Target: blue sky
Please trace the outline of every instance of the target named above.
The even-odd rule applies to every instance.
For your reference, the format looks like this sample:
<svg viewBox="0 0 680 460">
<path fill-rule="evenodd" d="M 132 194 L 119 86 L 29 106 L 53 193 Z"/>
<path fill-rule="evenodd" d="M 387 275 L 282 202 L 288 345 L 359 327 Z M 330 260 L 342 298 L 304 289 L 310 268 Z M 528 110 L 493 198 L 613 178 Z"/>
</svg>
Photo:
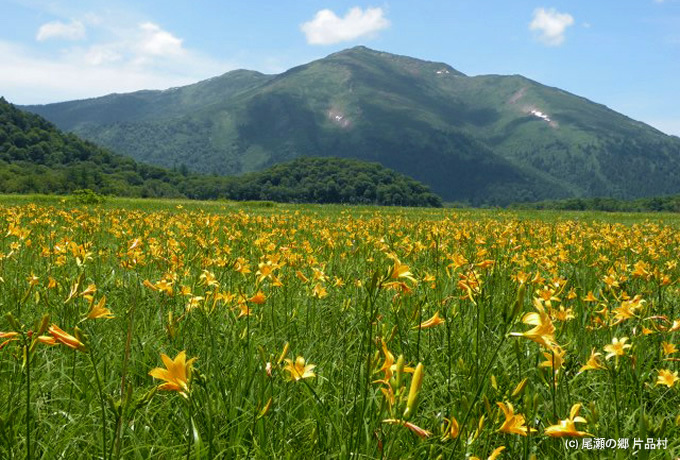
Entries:
<svg viewBox="0 0 680 460">
<path fill-rule="evenodd" d="M 15 104 L 46 103 L 142 89 L 161 89 L 191 83 L 242 67 L 274 74 L 345 48 L 361 44 L 379 50 L 447 63 L 465 74 L 520 74 L 593 100 L 671 134 L 680 135 L 680 0 L 424 0 L 418 3 L 408 0 L 390 0 L 378 2 L 327 0 L 267 1 L 257 0 L 0 0 L 0 94 Z"/>
</svg>

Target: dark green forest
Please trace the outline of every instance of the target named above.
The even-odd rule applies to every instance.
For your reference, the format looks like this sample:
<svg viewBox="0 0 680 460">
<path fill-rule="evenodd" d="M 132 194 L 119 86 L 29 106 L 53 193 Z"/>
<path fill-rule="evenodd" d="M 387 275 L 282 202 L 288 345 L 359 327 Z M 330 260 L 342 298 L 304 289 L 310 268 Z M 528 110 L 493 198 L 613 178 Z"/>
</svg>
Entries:
<svg viewBox="0 0 680 460">
<path fill-rule="evenodd" d="M 379 164 L 340 158 L 299 158 L 290 162 L 279 164 L 261 172 L 247 174 L 229 184 L 226 194 L 234 199 L 243 200 L 265 199 L 283 202 L 366 204 L 384 204 L 406 206 L 421 206 L 438 207 L 442 206 L 441 198 L 430 191 L 429 187 L 404 175 L 383 167 Z"/>
<path fill-rule="evenodd" d="M 532 203 L 521 203 L 510 205 L 509 209 L 538 210 L 579 211 L 633 212 L 680 212 L 680 195 L 669 195 L 635 199 L 636 200 L 623 200 L 605 197 L 587 198 L 573 198 L 561 200 L 549 200 Z"/>
<path fill-rule="evenodd" d="M 202 175 L 188 172 L 184 166 L 170 170 L 137 162 L 131 158 L 116 154 L 71 134 L 63 133 L 42 117 L 21 111 L 0 97 L 0 193 L 24 193 L 69 194 L 76 190 L 88 189 L 103 195 L 139 197 L 183 197 L 197 199 L 267 200 L 283 202 L 314 203 L 352 203 L 412 206 L 441 206 L 441 199 L 421 183 L 374 163 L 334 158 L 302 158 L 256 173 L 231 177 Z"/>
</svg>

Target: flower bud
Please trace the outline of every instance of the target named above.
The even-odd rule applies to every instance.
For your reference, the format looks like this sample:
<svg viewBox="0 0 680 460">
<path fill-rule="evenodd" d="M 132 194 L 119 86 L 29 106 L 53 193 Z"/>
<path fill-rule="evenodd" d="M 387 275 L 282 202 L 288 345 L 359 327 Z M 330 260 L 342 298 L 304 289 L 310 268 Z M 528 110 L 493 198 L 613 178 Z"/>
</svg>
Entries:
<svg viewBox="0 0 680 460">
<path fill-rule="evenodd" d="M 419 391 L 422 384 L 423 375 L 424 371 L 424 367 L 422 363 L 418 363 L 415 370 L 412 378 L 408 396 L 406 408 L 404 412 L 404 419 L 406 419 L 415 411 L 417 407 Z"/>
</svg>

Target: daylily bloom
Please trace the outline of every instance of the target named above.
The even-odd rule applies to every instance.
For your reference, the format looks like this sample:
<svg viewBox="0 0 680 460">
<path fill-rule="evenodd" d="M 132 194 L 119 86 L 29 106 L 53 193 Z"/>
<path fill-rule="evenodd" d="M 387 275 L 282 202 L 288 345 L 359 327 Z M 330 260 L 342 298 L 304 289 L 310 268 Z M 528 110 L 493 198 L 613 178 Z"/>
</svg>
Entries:
<svg viewBox="0 0 680 460">
<path fill-rule="evenodd" d="M 413 327 L 413 329 L 425 329 L 434 327 L 439 325 L 445 323 L 444 319 L 440 318 L 438 310 L 431 318 L 425 321 L 418 325 Z"/>
<path fill-rule="evenodd" d="M 676 346 L 672 343 L 671 343 L 664 341 L 661 343 L 664 355 L 669 355 L 677 352 L 678 350 Z"/>
<path fill-rule="evenodd" d="M 237 315 L 237 319 L 246 316 L 250 316 L 252 313 L 249 307 L 244 303 L 240 303 L 238 304 L 239 312 L 240 310 L 238 317 Z"/>
<path fill-rule="evenodd" d="M 393 377 L 393 369 L 395 361 L 394 355 L 390 352 L 384 340 L 382 340 L 382 350 L 385 357 L 385 360 L 382 366 L 377 372 L 384 372 L 385 374 L 384 379 L 375 381 L 372 383 L 383 383 L 387 385 L 389 384 L 389 380 Z"/>
<path fill-rule="evenodd" d="M 316 376 L 312 370 L 317 366 L 312 364 L 306 364 L 305 358 L 298 356 L 295 361 L 289 359 L 285 359 L 286 365 L 284 368 L 285 371 L 289 372 L 290 376 L 289 377 L 291 381 L 296 381 L 307 378 L 312 378 Z"/>
<path fill-rule="evenodd" d="M 487 459 L 488 460 L 496 460 L 500 455 L 505 448 L 505 446 L 499 446 L 498 448 L 494 449 L 494 450 Z M 469 460 L 480 460 L 479 457 L 473 456 L 471 456 Z"/>
<path fill-rule="evenodd" d="M 583 431 L 578 431 L 575 426 L 575 423 L 587 423 L 586 419 L 578 415 L 582 404 L 574 404 L 571 408 L 569 418 L 562 420 L 556 425 L 549 426 L 545 430 L 545 434 L 550 437 L 592 437 L 593 435 Z"/>
<path fill-rule="evenodd" d="M 417 283 L 417 280 L 415 279 L 410 271 L 410 268 L 406 265 L 401 263 L 398 258 L 392 257 L 394 263 L 389 275 L 389 278 L 393 280 L 397 280 L 401 278 Z"/>
<path fill-rule="evenodd" d="M 601 356 L 601 353 L 595 351 L 594 347 L 591 351 L 591 354 L 586 364 L 581 367 L 578 372 L 582 372 L 586 370 L 604 370 L 607 368 L 602 364 L 600 362 L 597 356 Z"/>
<path fill-rule="evenodd" d="M 266 300 L 266 296 L 263 292 L 258 290 L 258 292 L 250 298 L 249 297 L 248 301 L 256 304 L 264 304 Z"/>
<path fill-rule="evenodd" d="M 460 428 L 459 423 L 456 418 L 452 415 L 450 419 L 445 419 L 448 423 L 447 428 L 446 426 L 445 434 L 442 440 L 454 439 L 458 437 L 460 433 Z"/>
<path fill-rule="evenodd" d="M 107 308 L 105 308 L 106 300 L 106 296 L 103 296 L 100 300 L 96 305 L 93 304 L 89 311 L 87 315 L 87 319 L 108 319 L 115 318 L 111 311 Z"/>
<path fill-rule="evenodd" d="M 594 295 L 592 291 L 590 291 L 586 294 L 588 295 L 584 298 L 582 299 L 586 302 L 598 302 L 598 300 Z"/>
<path fill-rule="evenodd" d="M 680 378 L 678 376 L 678 371 L 672 372 L 666 369 L 659 370 L 659 373 L 657 379 L 656 385 L 666 385 L 671 389 Z"/>
<path fill-rule="evenodd" d="M 566 351 L 558 345 L 553 345 L 549 347 L 549 351 L 542 352 L 546 360 L 540 363 L 538 367 L 547 367 L 552 368 L 555 373 L 562 367 L 564 363 L 564 359 Z"/>
<path fill-rule="evenodd" d="M 62 344 L 66 346 L 83 352 L 87 351 L 85 344 L 75 337 L 67 333 L 60 328 L 55 324 L 53 324 L 49 327 L 48 332 L 57 342 Z"/>
<path fill-rule="evenodd" d="M 529 431 L 537 431 L 526 426 L 525 417 L 521 414 L 515 414 L 512 404 L 508 402 L 507 404 L 498 401 L 497 404 L 501 409 L 506 419 L 498 430 L 498 431 L 512 434 L 518 434 L 525 437 Z"/>
<path fill-rule="evenodd" d="M 628 340 L 628 337 L 624 337 L 619 340 L 617 337 L 612 339 L 612 344 L 604 346 L 604 350 L 609 354 L 605 355 L 607 360 L 614 356 L 618 357 L 625 356 L 625 350 L 632 347 L 630 346 L 632 345 L 624 343 Z"/>
<path fill-rule="evenodd" d="M 5 347 L 8 343 L 12 341 L 17 340 L 17 335 L 18 337 L 20 333 L 12 331 L 14 332 L 0 332 L 0 339 L 8 339 L 1 343 L 0 344 L 0 350 Z"/>
<path fill-rule="evenodd" d="M 537 310 L 537 312 L 526 313 L 521 321 L 525 324 L 535 326 L 535 327 L 523 333 L 513 332 L 509 335 L 524 337 L 548 348 L 555 343 L 554 333 L 555 329 L 549 314 L 545 312 L 540 300 L 536 299 L 535 298 L 534 305 Z"/>
<path fill-rule="evenodd" d="M 161 353 L 161 359 L 167 368 L 155 368 L 149 372 L 149 375 L 157 379 L 164 380 L 167 382 L 158 386 L 159 389 L 179 392 L 183 397 L 188 397 L 189 389 L 189 383 L 191 375 L 192 365 L 198 358 L 192 358 L 187 361 L 185 351 L 181 351 L 174 359 L 170 359 L 167 355 Z"/>
</svg>

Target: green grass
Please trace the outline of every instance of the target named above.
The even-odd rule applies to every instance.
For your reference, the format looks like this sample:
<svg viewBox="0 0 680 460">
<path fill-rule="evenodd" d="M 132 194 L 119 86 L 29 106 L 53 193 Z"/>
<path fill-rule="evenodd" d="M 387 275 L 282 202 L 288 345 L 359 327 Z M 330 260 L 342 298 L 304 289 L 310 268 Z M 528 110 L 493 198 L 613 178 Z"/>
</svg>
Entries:
<svg viewBox="0 0 680 460">
<path fill-rule="evenodd" d="M 668 329 L 679 315 L 676 256 L 680 239 L 677 215 L 356 207 L 119 199 L 84 208 L 54 196 L 1 196 L 0 209 L 0 310 L 13 316 L 0 322 L 0 332 L 18 331 L 20 335 L 0 349 L 0 459 L 33 458 L 443 458 L 488 457 L 495 448 L 505 446 L 500 458 L 600 458 L 604 453 L 567 450 L 563 441 L 545 436 L 545 428 L 567 418 L 571 407 L 579 402 L 587 422 L 576 426 L 598 438 L 667 438 L 667 450 L 641 451 L 639 458 L 668 458 L 678 454 L 678 388 L 655 385 L 661 369 L 678 370 L 678 365 L 662 353 L 661 342 L 678 343 L 678 332 Z M 543 366 L 545 347 L 509 332 L 522 333 L 534 327 L 521 322 L 544 292 L 550 292 L 556 343 L 565 351 L 565 361 L 556 374 Z M 153 390 L 163 382 L 148 375 L 153 368 L 162 367 L 161 352 L 174 359 L 181 350 L 196 360 L 185 397 L 176 391 Z M 404 417 L 413 375 L 394 371 L 391 386 L 378 382 L 401 354 L 407 366 L 424 365 L 424 377 L 407 421 L 432 433 L 423 440 L 405 425 L 384 422 Z M 22 355 L 37 335 L 44 316 L 72 335 L 78 327 L 88 352 L 38 343 L 27 362 Z M 496 403 L 510 403 L 536 432 L 527 437 L 498 431 L 505 419 Z M 280 356 L 294 361 L 299 355 L 314 366 L 315 377 L 291 381 Z M 604 358 L 604 347 L 625 336 L 633 347 L 617 360 Z M 82 319 L 104 297 L 114 319 Z M 637 304 L 633 316 L 613 324 L 626 295 Z M 594 348 L 606 370 L 579 371 Z M 443 440 L 447 421 L 454 416 L 461 427 L 459 438 Z M 426 330 L 416 327 L 438 312 L 444 323 Z M 622 449 L 606 455 L 629 459 L 633 449 Z M 172 285 L 172 296 L 159 290 L 161 279 Z M 584 300 L 590 290 L 600 300 L 596 304 Z M 560 311 L 573 313 L 574 319 L 559 320 Z M 259 290 L 267 297 L 262 304 L 253 301 Z M 381 389 L 396 392 L 393 405 Z M 517 394 L 512 393 L 525 377 L 527 385 Z M 607 275 L 620 285 L 608 287 Z M 520 289 L 522 272 L 529 277 Z"/>
</svg>

